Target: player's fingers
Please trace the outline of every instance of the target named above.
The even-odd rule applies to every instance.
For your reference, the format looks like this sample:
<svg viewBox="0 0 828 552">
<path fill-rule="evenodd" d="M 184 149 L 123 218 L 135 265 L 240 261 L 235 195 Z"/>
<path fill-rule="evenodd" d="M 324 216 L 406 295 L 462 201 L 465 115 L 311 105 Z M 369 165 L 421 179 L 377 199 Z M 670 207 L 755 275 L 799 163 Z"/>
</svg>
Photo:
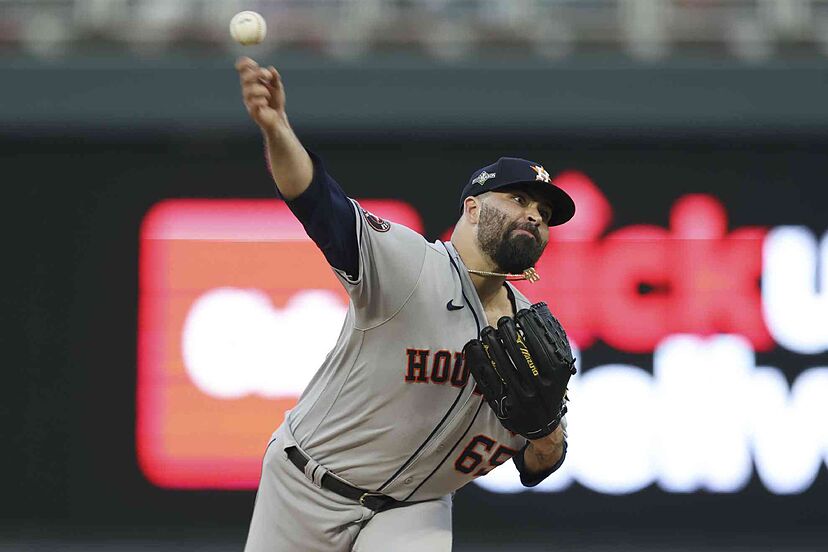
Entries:
<svg viewBox="0 0 828 552">
<path fill-rule="evenodd" d="M 285 99 L 285 94 L 281 76 L 274 66 L 269 66 L 267 70 L 270 76 L 269 86 L 273 94 L 271 101 L 271 105 L 276 109 L 284 109 Z"/>
<path fill-rule="evenodd" d="M 256 77 L 258 81 L 262 84 L 267 85 L 271 85 L 271 75 L 268 69 L 262 68 L 257 68 L 256 71 Z"/>
<path fill-rule="evenodd" d="M 270 66 L 266 69 L 270 76 L 269 79 L 270 85 L 274 87 L 279 87 L 282 83 L 281 76 L 274 66 Z"/>
<path fill-rule="evenodd" d="M 249 106 L 259 106 L 264 107 L 269 105 L 269 99 L 261 96 L 256 97 L 245 98 L 245 104 Z"/>
<path fill-rule="evenodd" d="M 246 56 L 242 56 L 236 60 L 235 67 L 238 72 L 241 72 L 249 68 L 255 69 L 259 66 L 254 60 Z"/>
<path fill-rule="evenodd" d="M 256 62 L 249 58 L 240 58 L 236 65 L 242 83 L 260 81 L 263 75 L 269 75 L 269 72 L 265 69 L 261 68 Z"/>
<path fill-rule="evenodd" d="M 262 115 L 262 111 L 268 108 L 267 102 L 263 99 L 259 99 L 251 102 L 245 102 L 245 106 L 248 113 L 253 120 L 257 123 L 261 122 Z"/>
<path fill-rule="evenodd" d="M 255 115 L 258 109 L 265 108 L 269 107 L 269 101 L 263 98 L 257 98 L 252 100 L 245 102 L 245 106 L 251 115 Z"/>
<path fill-rule="evenodd" d="M 272 96 L 269 88 L 261 84 L 247 84 L 244 88 L 243 94 L 246 99 L 258 98 L 263 97 L 268 99 Z"/>
<path fill-rule="evenodd" d="M 245 67 L 240 73 L 240 80 L 243 85 L 254 83 L 262 83 L 262 72 L 263 70 L 257 67 Z"/>
</svg>

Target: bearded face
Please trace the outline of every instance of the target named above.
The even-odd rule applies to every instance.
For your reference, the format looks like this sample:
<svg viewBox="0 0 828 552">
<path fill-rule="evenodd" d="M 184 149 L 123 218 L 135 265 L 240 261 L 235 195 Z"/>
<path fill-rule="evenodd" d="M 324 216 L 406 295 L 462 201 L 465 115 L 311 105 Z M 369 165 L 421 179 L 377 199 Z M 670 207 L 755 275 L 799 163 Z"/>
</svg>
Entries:
<svg viewBox="0 0 828 552">
<path fill-rule="evenodd" d="M 479 246 L 496 264 L 500 271 L 507 273 L 518 274 L 535 265 L 547 245 L 542 240 L 537 227 L 527 222 L 522 223 L 516 220 L 510 220 L 509 214 L 483 201 L 481 205 L 477 236 Z M 528 234 L 518 230 L 525 230 Z"/>
</svg>

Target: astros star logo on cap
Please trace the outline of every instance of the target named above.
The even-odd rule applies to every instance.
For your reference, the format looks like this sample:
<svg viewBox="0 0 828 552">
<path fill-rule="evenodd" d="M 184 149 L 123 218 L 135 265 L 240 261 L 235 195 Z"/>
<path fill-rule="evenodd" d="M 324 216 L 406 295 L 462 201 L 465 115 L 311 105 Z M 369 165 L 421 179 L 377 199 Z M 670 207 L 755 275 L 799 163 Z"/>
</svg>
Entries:
<svg viewBox="0 0 828 552">
<path fill-rule="evenodd" d="M 534 165 L 531 168 L 537 173 L 536 180 L 543 181 L 549 183 L 551 182 L 550 176 L 546 170 L 542 166 Z"/>
</svg>

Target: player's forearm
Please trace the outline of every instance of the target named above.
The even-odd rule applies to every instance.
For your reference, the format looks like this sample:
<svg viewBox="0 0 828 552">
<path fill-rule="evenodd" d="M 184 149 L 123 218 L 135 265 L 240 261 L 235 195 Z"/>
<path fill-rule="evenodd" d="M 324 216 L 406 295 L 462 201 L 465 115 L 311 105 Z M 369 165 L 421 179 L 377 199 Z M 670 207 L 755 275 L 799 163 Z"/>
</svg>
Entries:
<svg viewBox="0 0 828 552">
<path fill-rule="evenodd" d="M 284 123 L 264 132 L 268 161 L 271 173 L 281 196 L 286 200 L 292 200 L 302 194 L 308 187 L 313 177 L 313 165 L 309 156 L 285 118 Z"/>
<path fill-rule="evenodd" d="M 524 451 L 524 465 L 527 470 L 532 473 L 539 473 L 549 470 L 555 466 L 561 458 L 563 454 L 563 438 L 559 437 L 556 432 L 548 437 L 531 441 Z"/>
</svg>

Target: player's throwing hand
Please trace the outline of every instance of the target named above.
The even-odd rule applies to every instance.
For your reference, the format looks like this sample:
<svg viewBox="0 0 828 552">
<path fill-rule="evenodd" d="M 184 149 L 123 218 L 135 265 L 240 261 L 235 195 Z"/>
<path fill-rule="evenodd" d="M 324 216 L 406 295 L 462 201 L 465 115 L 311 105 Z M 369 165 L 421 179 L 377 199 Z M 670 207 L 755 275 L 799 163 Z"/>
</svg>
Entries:
<svg viewBox="0 0 828 552">
<path fill-rule="evenodd" d="M 268 165 L 281 197 L 287 200 L 295 199 L 307 189 L 313 176 L 313 167 L 311 159 L 290 127 L 285 110 L 285 93 L 280 74 L 273 66 L 262 68 L 252 58 L 242 57 L 237 60 L 235 66 L 239 76 L 244 104 L 251 118 L 261 129 L 265 137 Z"/>
<path fill-rule="evenodd" d="M 285 93 L 281 78 L 277 70 L 272 66 L 265 68 L 260 67 L 254 60 L 248 57 L 242 57 L 237 60 L 235 67 L 239 74 L 243 101 L 250 116 L 257 125 L 265 132 L 272 132 L 282 125 L 286 125 L 285 102 Z"/>
</svg>

